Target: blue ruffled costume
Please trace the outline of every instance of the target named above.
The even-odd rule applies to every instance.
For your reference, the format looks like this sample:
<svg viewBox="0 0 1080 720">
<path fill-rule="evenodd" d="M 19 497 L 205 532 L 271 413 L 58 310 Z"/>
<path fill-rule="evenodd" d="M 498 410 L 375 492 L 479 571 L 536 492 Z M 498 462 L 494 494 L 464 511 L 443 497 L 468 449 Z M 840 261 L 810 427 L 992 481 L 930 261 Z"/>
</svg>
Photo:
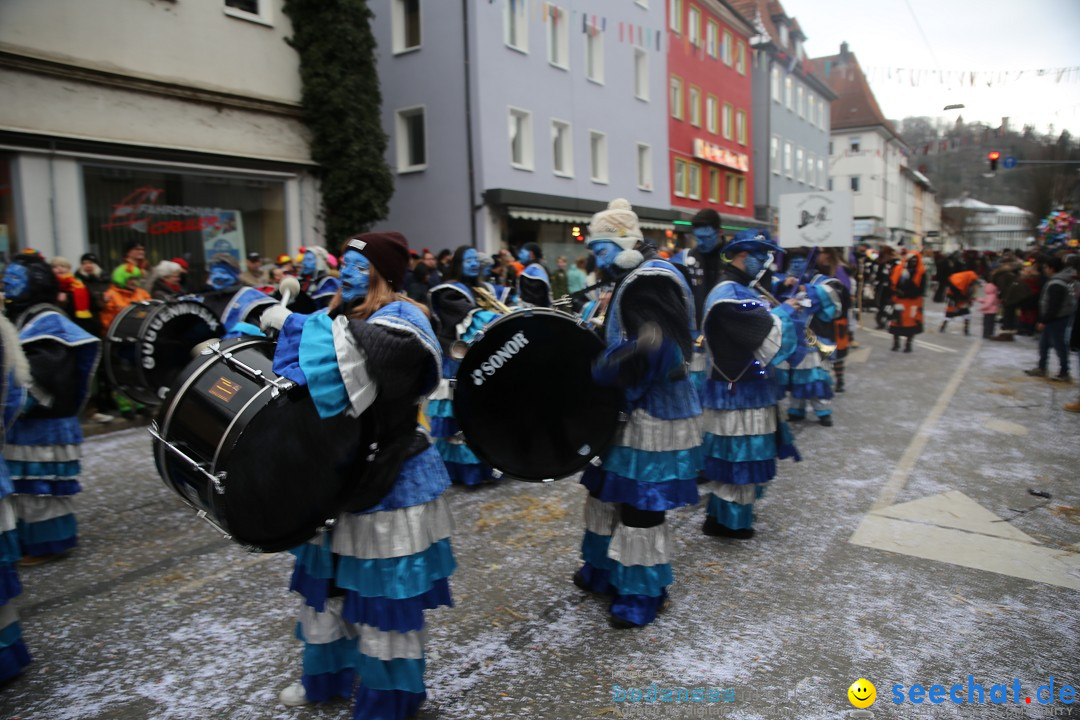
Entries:
<svg viewBox="0 0 1080 720">
<path fill-rule="evenodd" d="M 26 414 L 18 418 L 7 432 L 5 455 L 13 482 L 18 520 L 18 534 L 23 556 L 45 556 L 69 551 L 78 544 L 76 520 L 73 497 L 82 490 L 79 482 L 82 435 L 78 414 L 88 395 L 90 379 L 100 357 L 100 341 L 77 326 L 63 314 L 55 310 L 45 310 L 34 315 L 24 322 L 19 332 L 20 341 L 31 362 L 31 375 L 45 377 L 52 369 L 35 368 L 32 354 L 38 343 L 64 346 L 74 356 L 73 371 L 75 375 L 67 389 L 73 397 L 56 398 L 46 397 L 47 390 L 31 391 L 25 407 Z M 69 416 L 57 417 L 49 408 L 62 403 L 75 411 Z M 40 412 L 32 412 L 39 405 Z"/>
<path fill-rule="evenodd" d="M 451 482 L 437 451 L 430 446 L 405 461 L 389 493 L 375 506 L 360 513 L 343 513 L 331 529 L 290 552 L 296 557 L 290 588 L 303 597 L 296 634 L 304 643 L 302 683 L 308 700 L 319 702 L 355 694 L 354 719 L 394 720 L 415 715 L 425 698 L 424 610 L 453 605 L 448 579 L 456 567 L 450 543 L 453 522 L 443 493 Z M 352 338 L 346 318 L 292 314 L 279 334 L 274 371 L 307 386 L 322 418 L 346 412 L 357 415 L 369 407 L 377 392 L 366 367 L 367 355 Z M 375 312 L 366 322 L 410 340 L 413 350 L 429 358 L 422 391 L 427 392 L 439 381 L 440 349 L 426 318 L 415 306 L 398 300 Z M 419 403 L 420 396 L 401 401 Z"/>
<path fill-rule="evenodd" d="M 673 580 L 670 562 L 670 540 L 663 512 L 699 501 L 696 479 L 702 464 L 699 396 L 685 374 L 686 360 L 677 344 L 666 338 L 659 349 L 648 354 L 645 374 L 635 386 L 624 389 L 626 421 L 620 427 L 614 445 L 604 453 L 600 467 L 589 465 L 580 481 L 589 491 L 585 507 L 585 531 L 580 552 L 584 562 L 578 576 L 592 591 L 613 594 L 610 612 L 616 619 L 643 626 L 656 618 Z M 694 305 L 688 286 L 680 273 L 667 261 L 655 259 L 642 262 L 618 286 L 608 309 L 605 333 L 608 349 L 594 367 L 594 376 L 599 383 L 612 384 L 619 369 L 604 362 L 629 342 L 623 319 L 626 293 L 643 278 L 667 278 L 685 306 L 685 324 L 692 331 L 694 324 Z M 627 516 L 651 518 L 632 527 L 626 523 Z"/>
<path fill-rule="evenodd" d="M 0 456 L 0 685 L 18 675 L 32 661 L 25 644 L 13 599 L 21 593 L 21 586 L 17 570 L 17 562 L 22 557 L 17 532 L 15 505 L 13 496 L 14 488 L 6 461 Z M 25 398 L 25 390 L 15 384 L 13 371 L 7 369 L 10 353 L 9 348 L 0 346 L 0 350 L 3 354 L 3 386 L 0 390 L 0 405 L 4 412 L 4 427 L 10 427 L 18 413 Z"/>
<path fill-rule="evenodd" d="M 736 374 L 725 378 L 715 369 L 706 382 L 704 392 L 704 475 L 710 487 L 706 511 L 709 518 L 731 530 L 746 530 L 753 526 L 753 502 L 763 494 L 764 485 L 776 475 L 776 458 L 798 457 L 788 428 L 778 417 L 779 392 L 773 373 L 776 365 L 787 360 L 799 347 L 790 306 L 783 305 L 770 311 L 769 306 L 755 290 L 731 279 L 718 284 L 707 297 L 704 325 L 710 333 L 714 313 L 724 313 L 724 324 L 731 326 L 739 323 L 739 313 L 771 316 L 771 330 L 756 349 L 733 349 Z M 710 364 L 725 365 L 710 353 Z M 714 341 L 705 343 L 711 348 L 719 347 Z"/>
<path fill-rule="evenodd" d="M 818 417 L 830 415 L 832 410 L 827 401 L 833 397 L 832 377 L 820 353 L 812 348 L 807 348 L 777 370 L 777 380 L 782 394 L 790 393 L 792 401 L 788 409 L 789 417 L 802 419 L 806 413 L 805 406 L 808 399 L 813 404 Z M 814 319 L 823 323 L 832 323 L 840 314 L 840 295 L 825 283 L 830 279 L 818 273 L 806 285 L 806 295 L 812 306 L 803 311 L 802 321 L 807 324 Z M 804 339 L 800 331 L 800 343 Z"/>
</svg>

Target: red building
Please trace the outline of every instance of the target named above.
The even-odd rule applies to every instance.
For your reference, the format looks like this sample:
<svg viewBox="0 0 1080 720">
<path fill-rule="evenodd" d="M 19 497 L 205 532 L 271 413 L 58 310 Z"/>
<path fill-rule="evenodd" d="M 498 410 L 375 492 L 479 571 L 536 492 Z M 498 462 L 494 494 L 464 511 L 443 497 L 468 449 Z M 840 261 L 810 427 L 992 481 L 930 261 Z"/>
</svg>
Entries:
<svg viewBox="0 0 1080 720">
<path fill-rule="evenodd" d="M 667 0 L 668 58 L 669 167 L 672 207 L 690 216 L 702 208 L 711 207 L 737 226 L 744 226 L 742 219 L 752 219 L 754 213 L 751 122 L 752 96 L 749 39 L 754 34 L 753 27 L 727 3 L 720 0 Z"/>
</svg>

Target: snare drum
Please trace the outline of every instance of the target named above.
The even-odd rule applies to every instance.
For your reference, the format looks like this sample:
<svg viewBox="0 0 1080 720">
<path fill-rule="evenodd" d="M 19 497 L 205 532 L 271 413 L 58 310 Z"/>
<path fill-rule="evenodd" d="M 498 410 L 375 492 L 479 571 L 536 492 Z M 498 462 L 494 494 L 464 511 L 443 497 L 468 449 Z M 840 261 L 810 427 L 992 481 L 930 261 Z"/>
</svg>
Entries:
<svg viewBox="0 0 1080 720">
<path fill-rule="evenodd" d="M 106 375 L 112 385 L 136 402 L 152 405 L 160 404 L 179 373 L 191 360 L 191 350 L 200 343 L 221 335 L 222 327 L 217 315 L 200 303 L 192 301 L 171 301 L 149 300 L 132 303 L 118 314 L 107 331 L 103 355 Z"/>
<path fill-rule="evenodd" d="M 226 340 L 205 350 L 184 369 L 152 428 L 155 461 L 163 481 L 204 519 L 248 549 L 264 552 L 284 551 L 302 544 L 331 522 L 341 510 L 350 479 L 354 481 L 364 472 L 354 459 L 360 439 L 360 420 L 343 416 L 321 420 L 307 391 L 272 371 L 273 343 L 259 337 Z"/>
<path fill-rule="evenodd" d="M 470 447 L 484 461 L 517 480 L 548 481 L 572 475 L 598 456 L 614 439 L 622 396 L 618 390 L 594 384 L 591 373 L 592 361 L 605 349 L 602 340 L 575 318 L 553 309 L 533 308 L 505 315 L 487 326 L 470 345 L 459 367 L 453 393 L 454 415 Z M 506 414 L 509 399 L 516 399 L 519 411 L 509 422 Z"/>
</svg>

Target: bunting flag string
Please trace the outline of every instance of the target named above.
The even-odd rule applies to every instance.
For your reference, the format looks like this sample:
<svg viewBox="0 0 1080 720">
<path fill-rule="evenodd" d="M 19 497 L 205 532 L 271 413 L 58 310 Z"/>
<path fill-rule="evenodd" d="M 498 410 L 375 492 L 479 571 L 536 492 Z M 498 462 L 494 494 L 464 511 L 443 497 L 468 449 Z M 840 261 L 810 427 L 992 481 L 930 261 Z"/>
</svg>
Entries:
<svg viewBox="0 0 1080 720">
<path fill-rule="evenodd" d="M 1006 85 L 1034 78 L 1052 79 L 1056 84 L 1080 83 L 1080 66 L 1011 70 L 978 71 L 974 70 L 944 70 L 921 68 L 887 67 L 869 66 L 863 69 L 870 83 L 883 82 L 919 87 L 925 85 L 938 85 L 952 87 L 992 87 Z"/>
</svg>

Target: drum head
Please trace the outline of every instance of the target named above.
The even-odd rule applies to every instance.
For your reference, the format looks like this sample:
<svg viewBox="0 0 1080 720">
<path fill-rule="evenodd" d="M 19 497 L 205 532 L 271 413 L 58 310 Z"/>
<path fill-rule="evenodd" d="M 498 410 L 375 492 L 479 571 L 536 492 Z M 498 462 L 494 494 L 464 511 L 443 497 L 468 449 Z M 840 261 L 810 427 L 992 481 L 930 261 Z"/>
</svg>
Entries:
<svg viewBox="0 0 1080 720">
<path fill-rule="evenodd" d="M 605 449 L 614 438 L 622 394 L 616 389 L 597 386 L 591 379 L 591 362 L 604 348 L 604 343 L 592 332 L 579 325 L 575 319 L 557 311 L 533 309 L 504 316 L 486 328 L 482 336 L 469 349 L 461 363 L 454 390 L 454 414 L 471 449 L 485 462 L 517 479 L 543 482 L 572 475 Z"/>
</svg>

